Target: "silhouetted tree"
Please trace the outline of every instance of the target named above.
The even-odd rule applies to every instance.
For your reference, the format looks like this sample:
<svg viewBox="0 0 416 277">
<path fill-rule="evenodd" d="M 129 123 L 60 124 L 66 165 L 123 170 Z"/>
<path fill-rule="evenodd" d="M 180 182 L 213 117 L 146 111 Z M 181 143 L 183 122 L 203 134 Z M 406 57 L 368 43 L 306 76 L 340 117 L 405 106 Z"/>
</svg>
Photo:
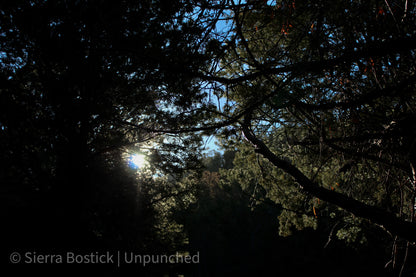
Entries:
<svg viewBox="0 0 416 277">
<path fill-rule="evenodd" d="M 389 232 L 411 241 L 415 240 L 416 228 L 414 213 L 415 189 L 413 180 L 414 122 L 414 31 L 415 8 L 404 1 L 396 1 L 391 6 L 388 2 L 370 1 L 363 2 L 339 1 L 331 2 L 287 1 L 268 3 L 260 1 L 249 1 L 245 4 L 230 2 L 227 13 L 230 24 L 227 32 L 218 37 L 216 44 L 223 54 L 217 54 L 221 64 L 214 73 L 201 72 L 200 77 L 217 88 L 215 93 L 226 100 L 218 116 L 226 122 L 233 118 L 237 123 L 234 128 L 240 126 L 244 138 L 253 145 L 254 150 L 293 178 L 293 186 L 316 198 L 336 205 L 356 215 L 382 226 Z M 348 177 L 357 169 L 365 175 L 359 180 L 353 180 Z M 320 173 L 327 175 L 332 173 L 332 180 L 317 180 Z M 223 138 L 230 139 L 230 128 L 226 128 Z M 336 190 L 330 189 L 337 183 L 345 185 Z M 311 163 L 305 169 L 301 163 Z M 368 194 L 376 190 L 378 196 Z M 234 132 L 234 138 L 238 138 L 239 132 Z M 374 189 L 367 187 L 371 183 Z"/>
<path fill-rule="evenodd" d="M 178 174 L 184 168 L 195 167 L 198 163 L 197 154 L 193 149 L 199 145 L 199 137 L 180 135 L 158 138 L 158 132 L 186 125 L 195 125 L 199 116 L 194 110 L 197 100 L 203 96 L 191 75 L 206 63 L 206 57 L 198 52 L 204 33 L 201 20 L 193 20 L 194 4 L 186 1 L 3 1 L 0 5 L 0 76 L 2 84 L 0 90 L 0 188 L 3 200 L 1 206 L 3 232 L 2 243 L 9 251 L 18 248 L 87 248 L 99 245 L 111 245 L 115 247 L 132 247 L 136 245 L 157 244 L 156 238 L 150 239 L 156 216 L 151 200 L 155 192 L 138 191 L 141 185 L 155 181 L 139 179 L 134 171 L 126 169 L 126 151 L 141 150 L 145 143 L 149 143 L 149 157 L 155 170 Z"/>
</svg>

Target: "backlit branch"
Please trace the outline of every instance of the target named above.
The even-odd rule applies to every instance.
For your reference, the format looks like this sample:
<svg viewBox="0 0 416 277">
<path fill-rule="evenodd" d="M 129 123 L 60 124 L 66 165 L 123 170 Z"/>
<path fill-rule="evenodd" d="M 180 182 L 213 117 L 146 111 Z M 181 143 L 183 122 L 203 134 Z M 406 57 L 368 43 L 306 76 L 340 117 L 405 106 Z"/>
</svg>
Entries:
<svg viewBox="0 0 416 277">
<path fill-rule="evenodd" d="M 368 219 L 374 223 L 382 226 L 393 234 L 400 236 L 410 241 L 416 241 L 416 223 L 405 221 L 386 211 L 363 203 L 345 195 L 322 187 L 308 178 L 295 166 L 290 162 L 279 157 L 270 150 L 263 141 L 256 137 L 250 126 L 250 115 L 246 115 L 244 124 L 242 126 L 245 137 L 255 146 L 255 152 L 261 154 L 275 166 L 281 169 L 294 178 L 302 190 L 320 199 L 336 205 L 352 213 L 357 216 Z"/>
</svg>

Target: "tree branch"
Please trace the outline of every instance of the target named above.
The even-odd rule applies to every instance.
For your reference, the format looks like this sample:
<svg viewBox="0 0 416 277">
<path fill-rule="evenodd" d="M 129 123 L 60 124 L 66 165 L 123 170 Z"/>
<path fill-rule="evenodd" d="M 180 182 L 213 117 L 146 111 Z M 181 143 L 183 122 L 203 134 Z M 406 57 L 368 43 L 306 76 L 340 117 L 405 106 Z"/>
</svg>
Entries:
<svg viewBox="0 0 416 277">
<path fill-rule="evenodd" d="M 377 88 L 370 91 L 368 93 L 357 96 L 355 99 L 351 99 L 347 101 L 333 102 L 324 103 L 320 104 L 312 104 L 301 102 L 294 102 L 293 104 L 306 110 L 311 111 L 321 111 L 335 109 L 346 109 L 359 106 L 365 104 L 369 104 L 375 100 L 384 97 L 393 97 L 402 96 L 405 89 L 416 81 L 416 75 L 413 75 L 393 85 L 391 85 L 381 89 Z"/>
<path fill-rule="evenodd" d="M 347 63 L 347 64 L 367 57 L 378 57 L 386 55 L 416 49 L 416 39 L 412 38 L 407 38 L 405 39 L 398 39 L 380 43 L 373 43 L 370 45 L 359 50 L 346 52 L 338 57 L 321 61 L 301 62 L 295 63 L 290 65 L 273 68 L 263 68 L 259 71 L 257 71 L 241 76 L 232 78 L 213 76 L 208 76 L 204 74 L 197 74 L 197 77 L 201 78 L 202 80 L 219 82 L 225 84 L 237 84 L 246 81 L 251 81 L 261 76 L 287 73 L 291 73 L 297 75 L 305 73 L 321 73 L 325 70 L 327 70 L 339 65 Z"/>
<path fill-rule="evenodd" d="M 410 241 L 416 241 L 416 223 L 408 222 L 399 218 L 395 215 L 377 207 L 371 206 L 356 200 L 343 194 L 321 187 L 316 183 L 312 181 L 290 162 L 283 159 L 274 154 L 265 144 L 262 140 L 258 139 L 251 129 L 250 126 L 250 116 L 248 113 L 242 126 L 245 137 L 255 146 L 255 152 L 261 154 L 275 166 L 281 169 L 293 177 L 299 185 L 302 190 L 320 199 L 336 205 L 359 217 L 368 219 L 374 223 L 382 226 L 393 234 L 400 236 Z"/>
</svg>

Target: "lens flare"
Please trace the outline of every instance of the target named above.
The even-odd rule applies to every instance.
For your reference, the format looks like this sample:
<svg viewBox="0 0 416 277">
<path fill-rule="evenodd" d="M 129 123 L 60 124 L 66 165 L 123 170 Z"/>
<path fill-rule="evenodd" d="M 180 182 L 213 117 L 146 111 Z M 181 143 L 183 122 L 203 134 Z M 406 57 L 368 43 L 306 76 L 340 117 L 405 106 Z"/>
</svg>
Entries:
<svg viewBox="0 0 416 277">
<path fill-rule="evenodd" d="M 146 155 L 139 154 L 135 154 L 131 156 L 129 160 L 130 166 L 134 168 L 141 168 L 145 166 L 147 162 L 145 156 Z"/>
</svg>

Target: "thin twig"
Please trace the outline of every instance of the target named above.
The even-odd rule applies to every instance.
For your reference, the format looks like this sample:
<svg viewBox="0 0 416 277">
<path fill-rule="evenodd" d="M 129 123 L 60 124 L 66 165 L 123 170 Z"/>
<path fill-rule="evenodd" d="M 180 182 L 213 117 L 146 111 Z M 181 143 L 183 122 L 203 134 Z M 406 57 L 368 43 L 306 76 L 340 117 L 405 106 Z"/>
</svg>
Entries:
<svg viewBox="0 0 416 277">
<path fill-rule="evenodd" d="M 327 248 L 333 237 L 333 233 L 335 229 L 339 224 L 342 221 L 338 221 L 331 229 L 330 233 L 328 237 L 328 240 L 324 246 L 324 248 Z"/>
</svg>

